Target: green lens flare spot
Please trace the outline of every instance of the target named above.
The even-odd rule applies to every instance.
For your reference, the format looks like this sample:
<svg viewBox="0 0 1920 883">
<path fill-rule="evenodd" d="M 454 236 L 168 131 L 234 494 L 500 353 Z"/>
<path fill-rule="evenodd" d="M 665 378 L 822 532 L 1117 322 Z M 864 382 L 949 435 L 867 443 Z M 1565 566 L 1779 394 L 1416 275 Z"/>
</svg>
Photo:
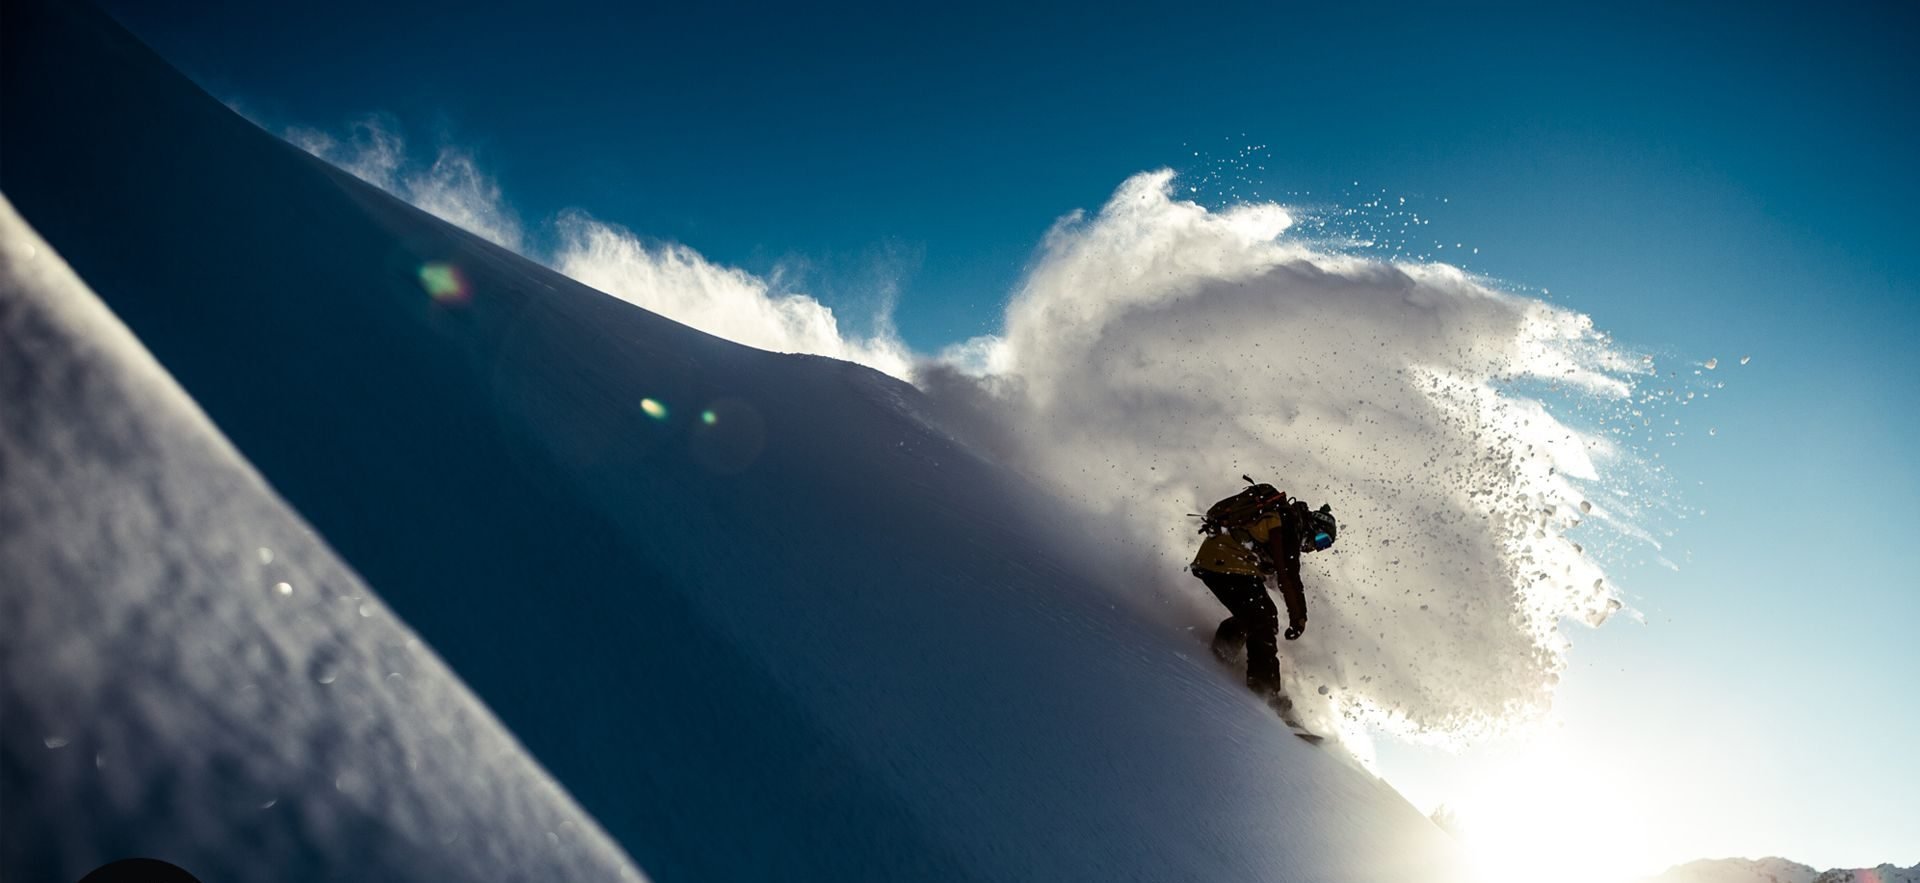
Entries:
<svg viewBox="0 0 1920 883">
<path fill-rule="evenodd" d="M 718 419 L 716 414 L 711 410 L 706 410 L 700 415 L 700 419 L 703 424 L 710 425 L 714 425 Z"/>
<path fill-rule="evenodd" d="M 465 280 L 457 268 L 450 264 L 442 262 L 428 262 L 420 268 L 418 275 L 421 286 L 435 301 L 443 303 L 463 303 L 467 301 L 469 294 Z"/>
<path fill-rule="evenodd" d="M 643 398 L 640 403 L 641 410 L 655 420 L 665 420 L 668 416 L 668 410 L 664 404 L 652 398 Z"/>
</svg>

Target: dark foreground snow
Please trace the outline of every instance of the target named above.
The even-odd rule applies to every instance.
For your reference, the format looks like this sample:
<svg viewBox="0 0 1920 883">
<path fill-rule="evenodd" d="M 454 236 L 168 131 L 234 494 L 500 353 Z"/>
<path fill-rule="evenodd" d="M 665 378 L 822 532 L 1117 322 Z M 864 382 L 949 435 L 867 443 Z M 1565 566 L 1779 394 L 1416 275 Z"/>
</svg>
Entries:
<svg viewBox="0 0 1920 883">
<path fill-rule="evenodd" d="M 0 185 L 269 483 L 454 670 L 651 877 L 660 880 L 1228 880 L 1397 881 L 1458 879 L 1446 837 L 1383 784 L 1294 737 L 1190 639 L 1115 607 L 1109 581 L 1130 578 L 1081 552 L 1100 533 L 930 422 L 914 388 L 845 362 L 760 352 L 705 335 L 599 293 L 434 219 L 260 131 L 199 91 L 94 11 L 37 0 L 6 0 L 0 51 Z M 288 539 L 221 535 L 225 584 L 268 601 L 358 617 L 355 586 L 323 569 L 291 580 L 293 596 L 268 591 L 284 575 L 248 556 Z M 375 784 L 275 727 L 254 740 L 289 765 L 324 771 L 246 800 L 353 799 Z M 187 797 L 223 787 L 233 762 L 175 766 L 159 755 L 138 769 L 136 812 L 170 820 Z M 347 664 L 324 686 L 306 657 L 285 656 L 299 689 L 285 715 L 365 717 L 341 685 L 388 672 L 386 656 L 370 669 Z M 7 811 L 49 819 L 85 797 L 79 780 L 38 780 L 31 791 L 8 784 Z M 77 747 L 94 719 L 149 712 L 106 704 L 26 731 L 7 716 L 8 745 L 60 734 Z M 28 600 L 86 587 L 92 576 L 6 573 L 5 591 Z M 236 726 L 220 709 L 156 694 L 157 700 L 198 734 Z M 132 654 L 176 655 L 200 633 L 147 622 Z M 204 679 L 257 661 L 246 640 L 210 653 Z M 299 829 L 205 823 L 240 842 L 296 836 Z M 123 552 L 143 561 L 189 522 L 172 519 Z M 42 629 L 49 647 L 75 646 L 68 623 Z M 423 726 L 456 727 L 444 713 L 415 709 Z M 375 820 L 364 838 L 409 843 Z M 259 635 L 265 659 L 293 636 Z M 118 684 L 132 655 L 94 676 Z M 64 840 L 39 849 L 90 850 L 96 841 Z M 44 492 L 91 496 L 83 483 Z"/>
<path fill-rule="evenodd" d="M 49 248 L 0 200 L 0 514 L 0 761 L 5 813 L 0 879 L 72 882 L 110 859 L 159 856 L 207 880 L 640 880 L 620 851 L 448 670 L 273 494 L 139 344 Z"/>
</svg>

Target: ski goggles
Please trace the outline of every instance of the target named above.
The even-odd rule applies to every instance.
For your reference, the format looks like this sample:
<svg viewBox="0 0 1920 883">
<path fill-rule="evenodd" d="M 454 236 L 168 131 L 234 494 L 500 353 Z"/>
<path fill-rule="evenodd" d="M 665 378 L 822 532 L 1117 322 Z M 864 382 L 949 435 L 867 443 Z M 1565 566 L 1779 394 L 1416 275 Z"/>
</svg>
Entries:
<svg viewBox="0 0 1920 883">
<path fill-rule="evenodd" d="M 1324 531 L 1320 531 L 1313 534 L 1309 541 L 1314 551 L 1324 550 L 1330 547 L 1334 541 L 1332 536 Z"/>
</svg>

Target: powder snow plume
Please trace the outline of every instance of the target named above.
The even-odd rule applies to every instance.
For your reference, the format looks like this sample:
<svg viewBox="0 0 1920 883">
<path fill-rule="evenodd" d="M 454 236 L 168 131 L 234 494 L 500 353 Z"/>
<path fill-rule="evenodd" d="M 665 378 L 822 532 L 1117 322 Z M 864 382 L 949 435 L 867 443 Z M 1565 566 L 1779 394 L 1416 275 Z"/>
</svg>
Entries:
<svg viewBox="0 0 1920 883">
<path fill-rule="evenodd" d="M 1604 515 L 1583 492 L 1611 464 L 1631 461 L 1607 437 L 1563 424 L 1542 402 L 1555 396 L 1628 403 L 1640 362 L 1615 351 L 1585 316 L 1533 299 L 1503 293 L 1447 265 L 1395 263 L 1337 254 L 1287 238 L 1294 218 L 1278 204 L 1252 204 L 1216 211 L 1172 198 L 1172 172 L 1130 178 L 1094 216 L 1070 215 L 1052 229 L 1008 308 L 1002 333 L 956 347 L 919 377 L 956 425 L 1113 529 L 1113 547 L 1139 557 L 1139 582 L 1123 591 L 1164 604 L 1203 641 L 1222 611 L 1185 569 L 1198 540 L 1189 514 L 1238 489 L 1243 472 L 1336 511 L 1343 529 L 1335 550 L 1303 559 L 1311 616 L 1307 638 L 1285 645 L 1293 693 L 1355 735 L 1365 725 L 1413 736 L 1468 737 L 1527 719 L 1547 707 L 1567 650 L 1561 620 L 1599 624 L 1622 605 L 1598 565 L 1566 533 L 1585 518 Z"/>
<path fill-rule="evenodd" d="M 712 263 L 686 245 L 653 241 L 574 209 L 553 221 L 554 253 L 534 254 L 496 184 L 462 151 L 444 148 L 432 164 L 407 163 L 401 138 L 376 116 L 343 140 L 296 128 L 290 140 L 417 205 L 622 299 L 741 344 L 853 360 L 914 382 L 930 394 L 948 427 L 1089 512 L 1062 542 L 1104 544 L 1130 575 L 1115 590 L 1197 633 L 1196 651 L 1222 612 L 1185 568 L 1198 541 L 1188 514 L 1237 489 L 1243 472 L 1336 511 L 1343 528 L 1337 547 L 1305 559 L 1309 636 L 1284 648 L 1291 691 L 1324 729 L 1337 725 L 1359 751 L 1368 728 L 1443 741 L 1468 739 L 1533 719 L 1548 707 L 1568 650 L 1563 620 L 1597 625 L 1622 606 L 1617 592 L 1583 544 L 1658 543 L 1642 526 L 1655 482 L 1614 426 L 1569 426 L 1565 413 L 1617 413 L 1637 439 L 1665 394 L 1635 389 L 1651 362 L 1620 353 L 1583 314 L 1499 289 L 1452 266 L 1343 252 L 1281 205 L 1255 202 L 1217 210 L 1174 198 L 1170 170 L 1128 179 L 1096 214 L 1064 217 L 1048 235 L 1008 305 L 1001 331 L 916 360 L 883 322 L 870 339 L 847 334 L 827 306 L 776 281 Z"/>
</svg>

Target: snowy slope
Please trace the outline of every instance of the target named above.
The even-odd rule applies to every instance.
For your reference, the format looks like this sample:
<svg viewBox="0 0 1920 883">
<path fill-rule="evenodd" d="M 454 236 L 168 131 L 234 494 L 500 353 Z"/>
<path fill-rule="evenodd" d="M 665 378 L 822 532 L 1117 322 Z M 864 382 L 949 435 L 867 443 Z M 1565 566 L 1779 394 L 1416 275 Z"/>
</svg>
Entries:
<svg viewBox="0 0 1920 883">
<path fill-rule="evenodd" d="M 72 881 L 110 860 L 139 854 L 173 860 L 209 881 L 375 879 L 398 880 L 638 880 L 638 872 L 427 648 L 283 506 L 110 313 L 0 199 L 0 385 L 6 406 L 0 430 L 0 670 L 0 763 L 6 819 L 0 846 L 0 878 Z"/>
<path fill-rule="evenodd" d="M 926 406 L 914 388 L 845 362 L 759 352 L 702 334 L 600 294 L 432 218 L 259 131 L 193 87 L 94 11 L 9 0 L 0 59 L 0 185 L 284 498 L 427 640 L 651 877 L 664 879 L 1437 880 L 1457 878 L 1450 842 L 1388 788 L 1291 736 L 1192 643 L 1114 607 L 1101 583 L 1124 577 L 1074 551 L 1087 526 L 919 416 Z"/>
</svg>

